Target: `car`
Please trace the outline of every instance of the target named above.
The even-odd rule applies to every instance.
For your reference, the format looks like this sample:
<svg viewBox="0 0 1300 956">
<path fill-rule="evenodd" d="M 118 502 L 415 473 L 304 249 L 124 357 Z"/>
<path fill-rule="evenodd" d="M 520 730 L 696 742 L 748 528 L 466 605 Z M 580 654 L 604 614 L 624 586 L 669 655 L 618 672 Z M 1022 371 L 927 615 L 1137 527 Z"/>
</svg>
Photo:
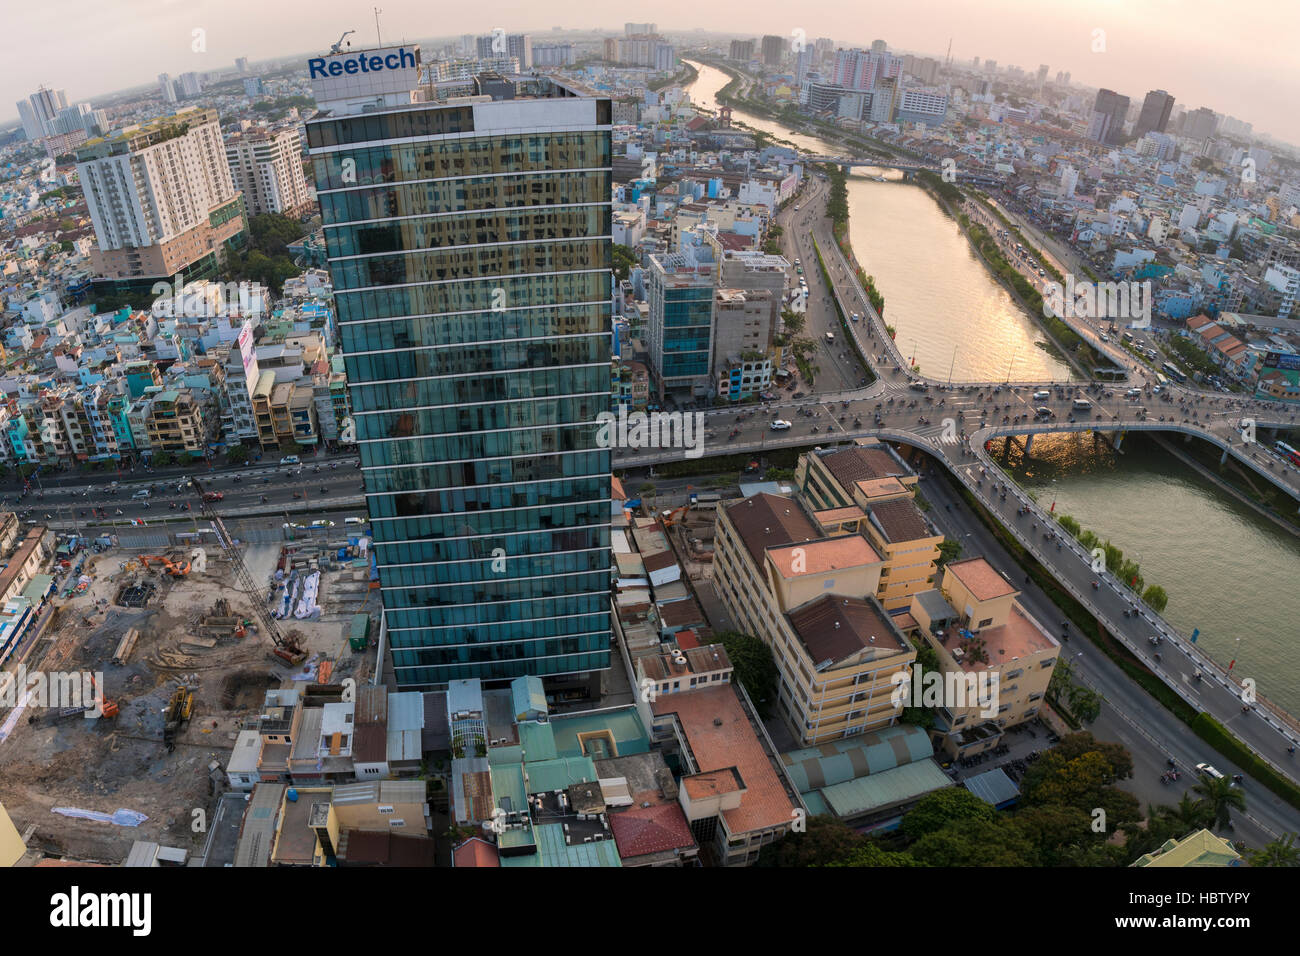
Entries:
<svg viewBox="0 0 1300 956">
<path fill-rule="evenodd" d="M 803 270 L 801 266 L 796 266 L 796 270 L 798 274 L 802 276 L 803 272 Z"/>
<path fill-rule="evenodd" d="M 1135 387 L 1128 389 L 1125 393 L 1125 398 L 1134 399 L 1141 397 L 1142 392 L 1140 388 Z"/>
<path fill-rule="evenodd" d="M 928 391 L 928 386 L 925 382 L 919 381 L 914 381 L 909 384 L 909 388 L 914 391 L 923 392 Z"/>
<path fill-rule="evenodd" d="M 793 261 L 796 266 L 800 266 L 801 264 L 801 259 L 797 258 Z"/>
<path fill-rule="evenodd" d="M 1104 343 L 1109 343 L 1110 339 L 1108 335 L 1104 333 L 1099 333 L 1099 340 Z"/>
<path fill-rule="evenodd" d="M 151 491 L 148 489 L 141 489 L 132 495 L 132 499 L 148 499 L 151 495 Z"/>
<path fill-rule="evenodd" d="M 224 500 L 224 493 L 217 491 L 208 491 L 203 494 L 203 500 L 207 502 L 218 502 Z"/>
<path fill-rule="evenodd" d="M 1049 408 L 1045 406 L 1040 406 L 1035 409 L 1035 413 L 1037 417 L 1045 419 L 1055 417 L 1054 412 Z"/>
<path fill-rule="evenodd" d="M 851 313 L 850 317 L 852 322 L 856 323 L 860 322 L 860 316 L 856 313 Z"/>
<path fill-rule="evenodd" d="M 281 457 L 279 464 L 282 466 L 291 465 L 296 465 L 300 464 L 299 456 L 293 455 Z"/>
<path fill-rule="evenodd" d="M 1033 393 L 1032 398 L 1035 401 L 1048 401 L 1051 397 L 1049 392 L 1045 390 L 1041 390 Z"/>
<path fill-rule="evenodd" d="M 1210 764 L 1206 763 L 1198 763 L 1195 768 L 1199 775 L 1213 779 L 1224 779 L 1224 775 Z"/>
<path fill-rule="evenodd" d="M 785 420 L 777 419 L 772 421 L 770 427 L 772 431 L 782 431 L 790 429 L 792 426 L 790 422 Z"/>
<path fill-rule="evenodd" d="M 313 520 L 310 525 L 311 528 L 327 528 L 335 526 L 335 521 L 324 519 L 319 519 L 317 520 Z"/>
<path fill-rule="evenodd" d="M 287 529 L 303 529 L 306 527 L 304 525 L 297 523 L 290 522 L 282 524 L 282 528 Z"/>
<path fill-rule="evenodd" d="M 362 525 L 366 523 L 367 519 L 353 516 L 355 517 L 348 517 L 344 519 L 344 523 L 349 524 Z"/>
</svg>

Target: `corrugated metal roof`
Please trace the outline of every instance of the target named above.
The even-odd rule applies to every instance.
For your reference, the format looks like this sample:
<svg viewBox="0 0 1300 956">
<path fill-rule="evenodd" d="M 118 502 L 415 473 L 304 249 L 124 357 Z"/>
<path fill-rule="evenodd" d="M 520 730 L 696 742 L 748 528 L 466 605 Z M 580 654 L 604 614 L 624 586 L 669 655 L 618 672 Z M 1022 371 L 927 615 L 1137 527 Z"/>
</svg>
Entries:
<svg viewBox="0 0 1300 956">
<path fill-rule="evenodd" d="M 528 762 L 548 760 L 554 759 L 557 755 L 555 736 L 550 724 L 532 721 L 525 721 L 518 724 L 520 744 Z"/>
<path fill-rule="evenodd" d="M 1001 768 L 995 768 L 967 778 L 963 782 L 967 789 L 982 800 L 996 807 L 1016 799 L 1019 795 L 1018 787 Z"/>
<path fill-rule="evenodd" d="M 323 707 L 308 707 L 303 710 L 302 719 L 293 744 L 291 755 L 293 759 L 312 759 L 317 757 L 320 743 L 321 732 L 324 716 Z"/>
<path fill-rule="evenodd" d="M 283 784 L 258 783 L 247 804 L 234 862 L 235 867 L 267 867 L 272 850 L 278 810 L 282 802 L 286 788 Z"/>
<path fill-rule="evenodd" d="M 872 774 L 880 773 L 933 756 L 933 748 L 926 731 L 918 726 L 900 724 L 879 731 L 831 741 L 821 745 L 781 754 L 781 758 L 796 786 L 801 792 L 822 789 Z"/>
<path fill-rule="evenodd" d="M 521 716 L 533 712 L 548 713 L 548 708 L 542 680 L 534 676 L 525 676 L 515 679 L 510 685 L 513 702 L 514 713 L 517 719 Z"/>
<path fill-rule="evenodd" d="M 498 766 L 517 765 L 521 764 L 523 759 L 522 748 L 518 745 L 508 745 L 506 746 L 489 747 L 487 757 L 490 765 L 494 767 Z"/>
<path fill-rule="evenodd" d="M 450 716 L 460 712 L 472 712 L 481 713 L 483 708 L 481 682 L 477 679 L 449 680 L 447 690 L 447 709 Z"/>
<path fill-rule="evenodd" d="M 862 814 L 877 809 L 904 803 L 930 792 L 953 784 L 933 760 L 923 760 L 890 770 L 838 784 L 821 790 L 821 795 L 832 812 L 843 818 Z"/>
<path fill-rule="evenodd" d="M 390 763 L 400 761 L 417 761 L 421 759 L 423 753 L 422 749 L 421 732 L 417 730 L 396 731 L 390 728 L 387 739 L 387 747 L 386 758 Z"/>
<path fill-rule="evenodd" d="M 549 824 L 533 828 L 538 848 L 538 853 L 519 856 L 502 856 L 500 860 L 502 867 L 622 867 L 614 839 L 566 846 L 562 824 Z"/>
<path fill-rule="evenodd" d="M 386 780 L 379 782 L 380 802 L 386 804 L 413 803 L 422 803 L 426 800 L 427 792 L 426 783 L 421 780 Z"/>
<path fill-rule="evenodd" d="M 365 804 L 379 801 L 379 782 L 366 782 L 336 786 L 333 792 L 332 801 L 336 806 Z"/>
<path fill-rule="evenodd" d="M 256 771 L 261 749 L 261 738 L 257 730 L 253 729 L 240 731 L 226 767 L 227 773 L 242 773 Z"/>
<path fill-rule="evenodd" d="M 586 757 L 563 757 L 555 759 L 534 762 L 530 760 L 526 766 L 528 777 L 528 790 L 533 793 L 566 789 L 572 784 L 587 781 L 594 782 L 599 778 L 593 761 Z"/>
<path fill-rule="evenodd" d="M 388 698 L 388 730 L 393 731 L 423 730 L 423 694 L 419 692 L 404 692 L 402 693 L 389 693 Z"/>
</svg>

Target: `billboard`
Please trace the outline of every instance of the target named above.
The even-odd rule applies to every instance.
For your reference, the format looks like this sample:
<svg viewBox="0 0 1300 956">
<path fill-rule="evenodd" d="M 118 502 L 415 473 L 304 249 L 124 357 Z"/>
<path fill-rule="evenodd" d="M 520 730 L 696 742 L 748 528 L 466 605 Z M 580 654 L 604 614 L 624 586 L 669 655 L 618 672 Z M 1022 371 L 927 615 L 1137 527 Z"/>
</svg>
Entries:
<svg viewBox="0 0 1300 956">
<path fill-rule="evenodd" d="M 1255 397 L 1262 400 L 1296 402 L 1300 402 L 1300 354 L 1285 352 L 1268 351 L 1262 361 L 1259 374 L 1256 384 Z"/>
<path fill-rule="evenodd" d="M 242 325 L 237 341 L 242 363 L 248 394 L 251 396 L 255 388 L 259 373 L 253 337 L 253 330 L 250 322 L 246 322 Z"/>
</svg>

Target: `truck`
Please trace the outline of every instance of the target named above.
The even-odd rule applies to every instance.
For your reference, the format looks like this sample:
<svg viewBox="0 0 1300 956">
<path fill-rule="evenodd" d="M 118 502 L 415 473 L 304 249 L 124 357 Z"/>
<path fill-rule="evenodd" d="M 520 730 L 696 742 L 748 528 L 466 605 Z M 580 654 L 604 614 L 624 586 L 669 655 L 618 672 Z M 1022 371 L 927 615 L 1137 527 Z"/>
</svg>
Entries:
<svg viewBox="0 0 1300 956">
<path fill-rule="evenodd" d="M 829 343 L 834 343 L 835 338 L 833 332 L 825 332 L 826 341 Z"/>
</svg>

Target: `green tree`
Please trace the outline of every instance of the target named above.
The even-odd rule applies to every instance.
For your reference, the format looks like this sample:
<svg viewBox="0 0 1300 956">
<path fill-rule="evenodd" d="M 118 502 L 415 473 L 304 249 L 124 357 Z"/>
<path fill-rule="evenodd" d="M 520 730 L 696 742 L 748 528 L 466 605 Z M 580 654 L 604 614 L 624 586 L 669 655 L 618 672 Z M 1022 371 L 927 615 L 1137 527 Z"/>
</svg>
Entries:
<svg viewBox="0 0 1300 956">
<path fill-rule="evenodd" d="M 1192 790 L 1204 798 L 1210 809 L 1215 829 L 1224 830 L 1230 822 L 1231 811 L 1235 809 L 1245 812 L 1245 799 L 1242 790 L 1234 786 L 1228 777 L 1216 778 L 1205 777 L 1200 782 L 1193 786 Z"/>
<path fill-rule="evenodd" d="M 1260 848 L 1248 850 L 1246 854 L 1249 864 L 1253 867 L 1293 867 L 1300 866 L 1300 848 L 1295 847 L 1296 834 L 1286 834 Z"/>
<path fill-rule="evenodd" d="M 717 642 L 723 644 L 734 670 L 735 679 L 743 686 L 762 716 L 766 718 L 769 714 L 770 703 L 775 697 L 778 672 L 771 651 L 761 639 L 734 631 L 730 631 L 714 638 Z"/>
<path fill-rule="evenodd" d="M 863 844 L 843 858 L 824 865 L 832 867 L 917 867 L 922 865 L 908 853 L 885 850 L 873 841 L 867 839 Z"/>
<path fill-rule="evenodd" d="M 782 317 L 785 331 L 792 335 L 797 335 L 803 332 L 806 323 L 804 315 L 788 310 L 782 310 Z"/>
<path fill-rule="evenodd" d="M 1081 530 L 1080 523 L 1070 515 L 1062 513 L 1057 515 L 1057 521 L 1065 531 L 1073 537 L 1077 538 Z"/>
<path fill-rule="evenodd" d="M 1213 810 L 1204 800 L 1198 800 L 1189 793 L 1184 793 L 1177 804 L 1173 806 L 1162 806 L 1155 808 L 1156 815 L 1169 823 L 1174 832 L 1180 836 L 1184 836 L 1191 832 L 1210 826 L 1213 821 Z"/>
<path fill-rule="evenodd" d="M 1091 815 L 1076 807 L 1049 805 L 1023 809 L 1011 818 L 1012 825 L 1036 850 L 1035 866 L 1064 866 L 1066 856 L 1075 856 L 1078 850 L 1105 839 L 1105 835 L 1093 833 Z"/>
<path fill-rule="evenodd" d="M 247 447 L 241 444 L 231 446 L 227 449 L 226 453 L 228 461 L 233 464 L 240 464 L 248 461 L 248 451 Z"/>
<path fill-rule="evenodd" d="M 1074 716 L 1084 723 L 1093 723 L 1099 716 L 1103 698 L 1092 689 L 1078 685 L 1072 685 L 1068 695 L 1069 709 Z"/>
<path fill-rule="evenodd" d="M 155 467 L 167 467 L 173 464 L 175 460 L 174 456 L 171 452 L 161 451 L 152 456 L 152 465 Z"/>
<path fill-rule="evenodd" d="M 1004 867 L 1011 866 L 1022 867 L 1034 865 L 1037 857 L 1036 848 L 1005 818 L 967 820 L 951 823 L 939 830 L 925 835 L 908 849 L 910 856 L 924 865 L 936 867 Z"/>
<path fill-rule="evenodd" d="M 962 552 L 962 542 L 946 538 L 939 544 L 939 558 L 937 564 L 940 567 L 958 559 Z"/>
<path fill-rule="evenodd" d="M 808 818 L 805 833 L 788 832 L 780 839 L 762 848 L 756 865 L 760 867 L 801 867 L 831 865 L 847 858 L 866 842 L 865 838 L 835 818 L 825 815 L 819 815 Z"/>
<path fill-rule="evenodd" d="M 614 245 L 613 250 L 613 258 L 615 275 L 620 282 L 629 279 L 631 269 L 640 264 L 632 248 L 622 245 Z"/>
<path fill-rule="evenodd" d="M 1168 596 L 1164 588 L 1158 585 L 1150 585 L 1144 591 L 1142 597 L 1143 601 L 1157 613 L 1163 613 L 1167 606 L 1168 600 Z"/>
<path fill-rule="evenodd" d="M 912 840 L 916 840 L 956 823 L 966 824 L 981 821 L 992 821 L 998 812 L 987 803 L 964 788 L 947 787 L 926 795 L 909 811 L 905 814 L 899 828 L 900 832 Z"/>
</svg>

